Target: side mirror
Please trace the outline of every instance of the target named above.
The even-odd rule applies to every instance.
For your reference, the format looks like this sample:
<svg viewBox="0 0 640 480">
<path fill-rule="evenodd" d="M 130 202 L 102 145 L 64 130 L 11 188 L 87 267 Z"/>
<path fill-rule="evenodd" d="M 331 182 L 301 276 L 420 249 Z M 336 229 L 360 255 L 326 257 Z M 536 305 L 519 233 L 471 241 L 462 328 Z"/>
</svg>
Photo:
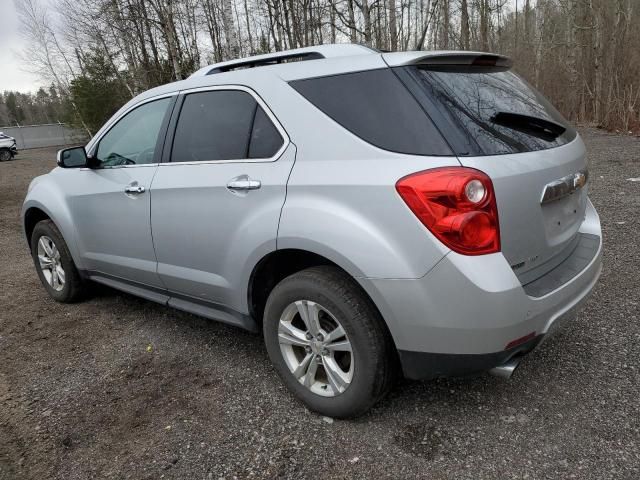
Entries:
<svg viewBox="0 0 640 480">
<path fill-rule="evenodd" d="M 89 161 L 84 147 L 80 146 L 81 147 L 74 147 L 60 150 L 57 154 L 57 164 L 62 168 L 79 168 L 88 167 Z"/>
</svg>

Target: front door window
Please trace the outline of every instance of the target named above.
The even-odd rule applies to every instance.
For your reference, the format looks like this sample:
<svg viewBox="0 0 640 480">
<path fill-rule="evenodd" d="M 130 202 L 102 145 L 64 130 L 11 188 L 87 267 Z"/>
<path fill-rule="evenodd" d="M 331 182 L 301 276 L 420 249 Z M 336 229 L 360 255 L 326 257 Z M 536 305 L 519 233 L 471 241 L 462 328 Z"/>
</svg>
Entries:
<svg viewBox="0 0 640 480">
<path fill-rule="evenodd" d="M 158 163 L 159 148 L 157 148 L 159 133 L 172 98 L 164 98 L 159 100 L 146 103 L 129 112 L 114 125 L 101 139 L 95 155 L 100 162 L 100 167 L 112 167 L 126 165 L 136 165 L 154 163 Z"/>
</svg>

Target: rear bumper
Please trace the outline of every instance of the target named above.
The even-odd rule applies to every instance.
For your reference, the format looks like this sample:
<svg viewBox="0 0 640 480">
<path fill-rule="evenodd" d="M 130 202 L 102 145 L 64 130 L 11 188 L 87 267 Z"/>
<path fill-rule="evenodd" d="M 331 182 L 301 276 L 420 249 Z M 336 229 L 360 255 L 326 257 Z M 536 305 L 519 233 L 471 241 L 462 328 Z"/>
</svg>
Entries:
<svg viewBox="0 0 640 480">
<path fill-rule="evenodd" d="M 405 351 L 401 350 L 398 352 L 403 371 L 404 377 L 413 380 L 423 380 L 444 377 L 463 376 L 476 374 L 487 371 L 504 364 L 517 357 L 524 356 L 533 350 L 542 340 L 544 336 L 540 335 L 519 346 L 504 351 L 484 354 L 449 354 Z"/>
<path fill-rule="evenodd" d="M 466 374 L 490 369 L 504 363 L 515 356 L 527 353 L 534 348 L 552 328 L 570 318 L 588 296 L 599 278 L 602 267 L 602 239 L 598 215 L 590 203 L 580 232 L 598 239 L 597 249 L 584 268 L 569 280 L 547 294 L 536 298 L 527 293 L 502 254 L 470 257 L 449 253 L 424 278 L 413 280 L 366 280 L 362 283 L 380 310 L 388 325 L 400 355 L 405 375 L 410 378 L 428 378 Z M 525 337 L 534 339 L 511 349 L 509 343 Z"/>
</svg>

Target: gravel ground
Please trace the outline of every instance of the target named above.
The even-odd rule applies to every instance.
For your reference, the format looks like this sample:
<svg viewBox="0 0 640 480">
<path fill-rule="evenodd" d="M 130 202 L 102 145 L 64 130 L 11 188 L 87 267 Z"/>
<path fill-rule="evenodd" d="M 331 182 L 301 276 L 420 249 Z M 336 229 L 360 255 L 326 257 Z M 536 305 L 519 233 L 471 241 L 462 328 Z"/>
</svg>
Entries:
<svg viewBox="0 0 640 480">
<path fill-rule="evenodd" d="M 421 382 L 402 382 L 384 402 L 356 421 L 334 421 L 310 413 L 287 393 L 270 365 L 260 337 L 103 288 L 92 299 L 77 305 L 59 305 L 48 298 L 38 280 L 21 233 L 18 212 L 30 179 L 53 168 L 54 149 L 25 151 L 14 161 L 0 165 L 0 479 L 175 478 L 367 478 L 494 479 L 519 478 L 640 479 L 640 275 L 639 235 L 640 185 L 626 179 L 640 176 L 640 139 L 583 130 L 590 154 L 592 199 L 601 214 L 605 237 L 605 267 L 600 283 L 578 319 L 528 357 L 510 382 L 489 377 Z"/>
</svg>

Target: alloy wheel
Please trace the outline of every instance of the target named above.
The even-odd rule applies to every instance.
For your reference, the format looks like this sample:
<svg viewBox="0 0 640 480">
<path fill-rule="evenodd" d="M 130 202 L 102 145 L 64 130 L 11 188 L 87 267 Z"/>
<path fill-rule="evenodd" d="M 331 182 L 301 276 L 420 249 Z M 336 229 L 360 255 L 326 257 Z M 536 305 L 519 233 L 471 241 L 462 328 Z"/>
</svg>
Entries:
<svg viewBox="0 0 640 480">
<path fill-rule="evenodd" d="M 278 326 L 278 338 L 281 352 L 290 371 L 298 381 L 314 393 L 331 398 L 342 393 L 350 386 L 354 373 L 354 360 L 351 343 L 341 324 L 329 310 L 317 303 L 307 300 L 299 300 L 288 305 L 282 313 Z"/>
<path fill-rule="evenodd" d="M 50 237 L 44 235 L 39 238 L 37 248 L 37 254 L 41 270 L 46 281 L 55 291 L 60 291 L 64 288 L 65 282 L 65 272 L 62 265 L 60 253 L 54 242 Z"/>
</svg>

